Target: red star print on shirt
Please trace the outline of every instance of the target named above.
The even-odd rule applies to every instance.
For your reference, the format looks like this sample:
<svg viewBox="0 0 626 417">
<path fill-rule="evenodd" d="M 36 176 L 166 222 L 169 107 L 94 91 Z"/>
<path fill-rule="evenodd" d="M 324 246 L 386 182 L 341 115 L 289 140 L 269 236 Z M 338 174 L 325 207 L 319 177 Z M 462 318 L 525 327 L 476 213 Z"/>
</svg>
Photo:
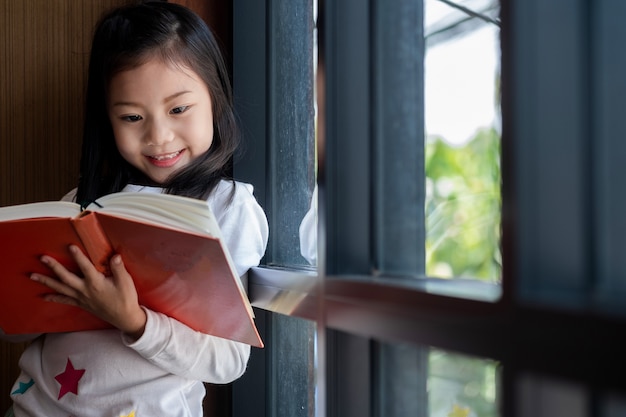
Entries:
<svg viewBox="0 0 626 417">
<path fill-rule="evenodd" d="M 78 382 L 79 382 L 86 370 L 82 369 L 76 370 L 68 357 L 65 371 L 54 378 L 61 384 L 58 399 L 60 400 L 63 396 L 69 392 L 71 392 L 77 395 L 78 393 Z"/>
</svg>

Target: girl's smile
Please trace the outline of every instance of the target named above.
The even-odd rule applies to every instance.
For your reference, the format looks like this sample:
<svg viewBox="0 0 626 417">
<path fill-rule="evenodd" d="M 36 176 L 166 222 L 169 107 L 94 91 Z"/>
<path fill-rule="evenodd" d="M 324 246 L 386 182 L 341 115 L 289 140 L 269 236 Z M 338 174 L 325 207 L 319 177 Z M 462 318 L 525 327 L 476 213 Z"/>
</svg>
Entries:
<svg viewBox="0 0 626 417">
<path fill-rule="evenodd" d="M 190 69 L 154 58 L 139 66 L 116 74 L 112 79 L 109 86 L 108 111 L 118 150 L 124 159 L 156 183 L 162 184 L 173 174 L 209 150 L 213 140 L 213 124 L 211 100 L 207 86 L 197 74 Z"/>
<path fill-rule="evenodd" d="M 158 167 L 166 168 L 173 166 L 180 160 L 185 150 L 183 149 L 172 153 L 159 155 L 147 155 L 146 158 L 148 158 L 149 162 Z"/>
</svg>

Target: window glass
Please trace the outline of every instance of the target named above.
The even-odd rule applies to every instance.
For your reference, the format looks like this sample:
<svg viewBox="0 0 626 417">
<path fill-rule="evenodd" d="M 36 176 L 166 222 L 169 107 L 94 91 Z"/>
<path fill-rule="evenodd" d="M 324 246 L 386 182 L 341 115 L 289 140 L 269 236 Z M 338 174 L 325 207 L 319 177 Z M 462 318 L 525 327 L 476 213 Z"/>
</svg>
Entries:
<svg viewBox="0 0 626 417">
<path fill-rule="evenodd" d="M 499 363 L 492 360 L 469 356 L 419 345 L 399 344 L 390 344 L 383 342 L 376 342 L 374 363 L 378 364 L 375 373 L 377 379 L 373 382 L 377 388 L 377 397 L 375 401 L 380 415 L 402 417 L 406 416 L 441 417 L 500 417 L 501 392 L 499 370 Z M 367 367 L 365 363 L 356 363 L 352 366 Z"/>
<path fill-rule="evenodd" d="M 500 91 L 499 0 L 424 0 L 424 20 L 425 54 L 424 59 L 425 147 L 426 194 L 425 211 L 426 243 L 426 275 L 445 278 L 457 277 L 474 278 L 494 283 L 500 282 L 501 274 L 500 230 L 501 208 L 500 183 Z"/>
<path fill-rule="evenodd" d="M 499 417 L 498 406 L 499 399 L 498 392 L 498 366 L 497 362 L 452 353 L 432 348 L 429 355 L 428 366 L 429 366 L 427 387 L 428 391 L 429 417 L 468 417 L 472 416 L 489 417 Z"/>
</svg>

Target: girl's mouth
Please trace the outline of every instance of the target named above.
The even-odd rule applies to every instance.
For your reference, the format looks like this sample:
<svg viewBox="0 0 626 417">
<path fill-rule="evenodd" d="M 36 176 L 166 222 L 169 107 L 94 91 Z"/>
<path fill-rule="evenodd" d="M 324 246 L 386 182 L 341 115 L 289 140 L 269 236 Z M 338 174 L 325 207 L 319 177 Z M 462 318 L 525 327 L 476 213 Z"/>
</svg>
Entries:
<svg viewBox="0 0 626 417">
<path fill-rule="evenodd" d="M 169 167 L 174 165 L 180 158 L 184 151 L 185 150 L 181 150 L 174 152 L 165 154 L 155 155 L 146 155 L 147 159 L 154 165 L 160 167 Z"/>
</svg>

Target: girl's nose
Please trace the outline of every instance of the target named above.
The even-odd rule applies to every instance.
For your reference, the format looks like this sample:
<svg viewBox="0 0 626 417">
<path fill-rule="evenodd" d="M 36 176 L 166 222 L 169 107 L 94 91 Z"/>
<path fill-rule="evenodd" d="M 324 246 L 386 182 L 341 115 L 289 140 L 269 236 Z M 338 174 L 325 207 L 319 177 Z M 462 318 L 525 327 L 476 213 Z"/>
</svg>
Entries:
<svg viewBox="0 0 626 417">
<path fill-rule="evenodd" d="M 153 146 L 158 146 L 172 141 L 174 137 L 174 133 L 165 122 L 157 120 L 150 121 L 151 122 L 145 138 L 147 144 Z"/>
</svg>

